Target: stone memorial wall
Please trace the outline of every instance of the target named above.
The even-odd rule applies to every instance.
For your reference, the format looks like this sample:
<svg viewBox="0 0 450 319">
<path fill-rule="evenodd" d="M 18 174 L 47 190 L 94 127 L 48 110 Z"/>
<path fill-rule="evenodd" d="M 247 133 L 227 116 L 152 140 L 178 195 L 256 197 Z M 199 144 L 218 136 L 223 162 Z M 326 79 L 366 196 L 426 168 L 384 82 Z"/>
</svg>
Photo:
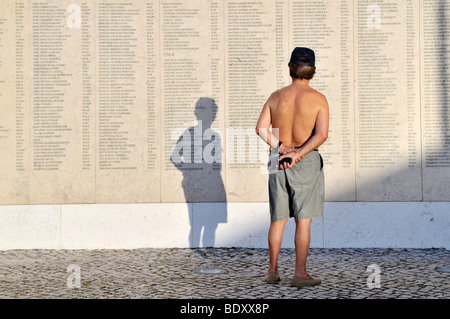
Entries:
<svg viewBox="0 0 450 319">
<path fill-rule="evenodd" d="M 85 1 L 53 0 L 1 0 L 0 8 L 0 205 L 31 204 L 226 202 L 267 202 L 267 148 L 256 135 L 254 129 L 262 106 L 272 92 L 290 83 L 287 65 L 291 50 L 298 45 L 315 49 L 317 72 L 310 85 L 325 94 L 330 106 L 330 139 L 320 148 L 325 164 L 326 200 L 335 202 L 358 201 L 448 201 L 450 197 L 450 153 L 449 116 L 450 0 L 444 0 L 161 0 L 107 0 Z"/>
</svg>

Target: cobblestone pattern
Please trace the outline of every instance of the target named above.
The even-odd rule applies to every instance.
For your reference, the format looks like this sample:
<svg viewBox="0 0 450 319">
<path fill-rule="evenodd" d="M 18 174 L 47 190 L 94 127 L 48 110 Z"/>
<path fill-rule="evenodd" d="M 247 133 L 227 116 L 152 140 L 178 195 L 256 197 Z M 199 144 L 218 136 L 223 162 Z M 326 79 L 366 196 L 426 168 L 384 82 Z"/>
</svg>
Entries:
<svg viewBox="0 0 450 319">
<path fill-rule="evenodd" d="M 448 299 L 450 295 L 450 274 L 436 271 L 440 267 L 450 267 L 450 250 L 440 249 L 311 249 L 308 258 L 308 273 L 322 279 L 322 284 L 315 287 L 300 288 L 290 287 L 290 281 L 293 275 L 295 253 L 293 249 L 282 249 L 279 260 L 281 282 L 276 285 L 268 285 L 264 281 L 268 260 L 267 249 L 225 248 L 206 249 L 148 249 L 126 250 L 17 250 L 0 252 L 0 298 L 62 298 L 115 298 L 224 299 L 293 299 L 310 298 L 325 299 L 348 298 L 421 298 Z M 368 278 L 375 273 L 367 271 L 367 267 L 375 263 L 380 269 L 380 288 L 368 288 Z M 226 270 L 227 274 L 215 275 L 195 274 L 194 269 L 206 267 L 215 267 Z M 66 271 L 70 265 L 80 268 L 80 287 L 68 280 L 73 273 Z"/>
</svg>

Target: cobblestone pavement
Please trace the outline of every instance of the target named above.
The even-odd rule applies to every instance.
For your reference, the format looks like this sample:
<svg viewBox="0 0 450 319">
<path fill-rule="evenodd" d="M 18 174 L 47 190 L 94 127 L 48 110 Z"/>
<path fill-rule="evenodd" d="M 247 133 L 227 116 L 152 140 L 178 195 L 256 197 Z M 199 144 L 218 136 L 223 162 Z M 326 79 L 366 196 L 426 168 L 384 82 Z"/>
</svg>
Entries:
<svg viewBox="0 0 450 319">
<path fill-rule="evenodd" d="M 293 274 L 295 253 L 293 249 L 282 249 L 279 260 L 281 283 L 271 286 L 264 282 L 268 259 L 267 249 L 227 248 L 210 248 L 205 249 L 147 249 L 125 250 L 22 250 L 0 251 L 0 298 L 5 299 L 23 298 L 54 299 L 77 298 L 200 299 L 328 299 L 347 298 L 351 299 L 418 298 L 448 299 L 450 295 L 450 274 L 437 271 L 439 267 L 450 267 L 450 251 L 443 249 L 311 249 L 308 258 L 308 273 L 322 278 L 322 285 L 298 289 L 289 285 Z M 215 275 L 195 273 L 198 268 L 222 268 L 227 273 Z M 379 281 L 375 280 L 379 272 Z"/>
</svg>

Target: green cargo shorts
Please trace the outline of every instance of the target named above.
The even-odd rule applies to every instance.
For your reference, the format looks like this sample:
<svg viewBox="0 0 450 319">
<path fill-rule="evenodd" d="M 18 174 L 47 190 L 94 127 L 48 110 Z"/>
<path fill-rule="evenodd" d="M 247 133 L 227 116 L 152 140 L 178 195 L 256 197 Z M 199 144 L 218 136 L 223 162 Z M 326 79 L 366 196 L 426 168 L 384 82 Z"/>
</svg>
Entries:
<svg viewBox="0 0 450 319">
<path fill-rule="evenodd" d="M 319 217 L 323 217 L 324 203 L 324 184 L 323 161 L 319 151 L 315 150 L 307 154 L 290 169 L 279 169 L 273 172 L 269 176 L 269 198 L 271 221 L 277 221 L 284 220 L 293 217 L 297 219 L 306 219 Z"/>
</svg>

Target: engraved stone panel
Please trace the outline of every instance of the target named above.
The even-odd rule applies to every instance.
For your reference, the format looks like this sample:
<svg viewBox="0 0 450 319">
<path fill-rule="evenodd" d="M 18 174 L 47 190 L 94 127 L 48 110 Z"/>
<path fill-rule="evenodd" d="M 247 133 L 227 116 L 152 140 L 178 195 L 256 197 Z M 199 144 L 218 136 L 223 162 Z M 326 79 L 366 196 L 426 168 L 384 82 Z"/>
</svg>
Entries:
<svg viewBox="0 0 450 319">
<path fill-rule="evenodd" d="M 95 201 L 95 172 L 93 167 L 87 168 L 87 156 L 92 153 L 94 143 L 87 140 L 94 136 L 91 110 L 92 81 L 87 70 L 91 66 L 93 53 L 92 49 L 92 32 L 93 7 L 85 4 L 82 10 L 80 5 L 71 5 L 71 1 L 29 1 L 30 43 L 30 114 L 29 118 L 30 128 L 30 179 L 29 183 L 30 195 L 30 203 L 89 203 Z"/>
<path fill-rule="evenodd" d="M 159 12 L 159 1 L 135 1 L 131 2 L 115 1 L 97 1 L 96 6 L 96 58 L 97 62 L 96 79 L 97 102 L 96 123 L 96 201 L 102 203 L 131 202 L 160 202 L 160 170 L 158 149 L 160 144 L 159 69 L 158 65 L 159 55 L 158 49 L 159 33 L 156 17 Z"/>
<path fill-rule="evenodd" d="M 28 26 L 28 1 L 1 1 L 0 6 L 0 148 L 1 152 L 0 161 L 0 204 L 27 204 L 29 200 L 29 187 L 30 159 L 29 151 L 30 147 L 29 140 L 29 134 L 30 130 L 29 121 L 30 114 L 29 109 L 29 74 L 30 66 Z"/>
<path fill-rule="evenodd" d="M 226 147 L 226 186 L 229 201 L 263 201 L 268 199 L 267 186 L 267 174 L 266 163 L 259 159 L 268 153 L 268 147 L 262 144 L 255 132 L 256 123 L 263 106 L 270 94 L 276 89 L 277 77 L 276 61 L 283 59 L 276 52 L 276 35 L 275 31 L 276 17 L 280 20 L 283 13 L 283 7 L 278 6 L 283 2 L 251 1 L 225 1 L 225 86 L 227 142 Z M 278 51 L 281 56 L 285 52 Z"/>
<path fill-rule="evenodd" d="M 160 57 L 161 79 L 162 141 L 161 150 L 162 162 L 161 185 L 161 202 L 222 202 L 226 201 L 222 164 L 223 160 L 223 116 L 224 112 L 223 85 L 223 47 L 221 43 L 223 26 L 220 18 L 223 14 L 220 1 L 161 1 L 160 17 L 161 43 Z"/>
<path fill-rule="evenodd" d="M 450 197 L 450 116 L 449 112 L 450 96 L 450 70 L 448 61 L 450 57 L 450 5 L 449 1 L 437 0 L 439 1 L 423 1 L 421 15 L 421 45 L 422 49 L 421 60 L 421 77 L 422 83 L 421 87 L 422 107 L 422 142 L 423 199 L 431 201 L 447 201 Z"/>
<path fill-rule="evenodd" d="M 420 151 L 420 79 L 418 54 L 419 50 L 419 2 L 413 1 L 378 0 L 376 1 L 358 0 L 355 7 L 355 31 L 355 119 L 357 176 L 356 181 L 357 201 L 413 201 L 422 199 Z"/>
</svg>

